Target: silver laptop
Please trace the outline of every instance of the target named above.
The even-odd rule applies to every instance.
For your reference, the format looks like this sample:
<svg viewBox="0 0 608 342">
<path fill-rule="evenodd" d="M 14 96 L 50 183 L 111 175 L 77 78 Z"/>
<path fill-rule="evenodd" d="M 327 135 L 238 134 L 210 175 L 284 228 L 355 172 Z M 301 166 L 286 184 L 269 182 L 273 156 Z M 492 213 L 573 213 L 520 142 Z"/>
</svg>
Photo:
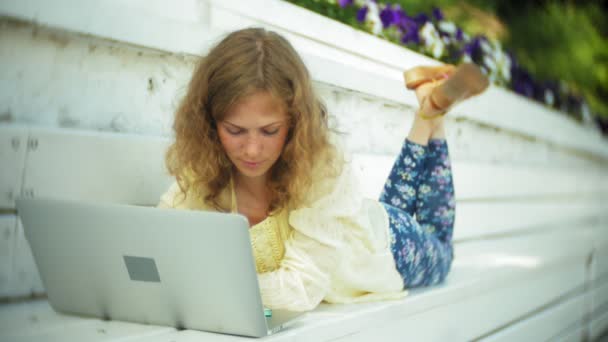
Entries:
<svg viewBox="0 0 608 342">
<path fill-rule="evenodd" d="M 120 320 L 239 335 L 259 337 L 277 332 L 302 313 L 273 310 L 269 318 L 262 304 L 251 246 L 247 219 L 241 215 L 199 211 L 163 209 L 125 205 L 49 199 L 17 199 L 17 207 L 51 306 L 58 312 L 97 317 L 109 320 Z"/>
</svg>

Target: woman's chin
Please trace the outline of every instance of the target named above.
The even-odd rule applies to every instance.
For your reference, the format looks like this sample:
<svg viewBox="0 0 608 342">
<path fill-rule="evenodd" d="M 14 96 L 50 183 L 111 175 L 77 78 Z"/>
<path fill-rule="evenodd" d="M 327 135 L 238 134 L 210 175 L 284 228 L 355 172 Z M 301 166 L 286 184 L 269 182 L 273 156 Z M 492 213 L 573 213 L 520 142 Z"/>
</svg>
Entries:
<svg viewBox="0 0 608 342">
<path fill-rule="evenodd" d="M 256 168 L 238 167 L 237 169 L 241 175 L 250 178 L 257 178 L 265 176 L 268 170 L 265 168 Z"/>
</svg>

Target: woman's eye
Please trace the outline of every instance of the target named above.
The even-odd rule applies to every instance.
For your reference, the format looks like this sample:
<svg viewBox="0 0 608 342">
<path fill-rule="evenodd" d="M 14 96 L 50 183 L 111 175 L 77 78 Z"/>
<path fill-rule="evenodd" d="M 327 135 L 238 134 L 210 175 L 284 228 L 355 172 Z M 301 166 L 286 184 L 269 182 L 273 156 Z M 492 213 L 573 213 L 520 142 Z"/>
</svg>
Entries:
<svg viewBox="0 0 608 342">
<path fill-rule="evenodd" d="M 227 132 L 232 135 L 239 135 L 243 133 L 245 131 L 241 130 L 227 129 L 226 130 Z"/>
<path fill-rule="evenodd" d="M 278 133 L 279 129 L 276 129 L 272 130 L 264 130 L 261 132 L 265 135 L 270 136 L 274 135 Z"/>
</svg>

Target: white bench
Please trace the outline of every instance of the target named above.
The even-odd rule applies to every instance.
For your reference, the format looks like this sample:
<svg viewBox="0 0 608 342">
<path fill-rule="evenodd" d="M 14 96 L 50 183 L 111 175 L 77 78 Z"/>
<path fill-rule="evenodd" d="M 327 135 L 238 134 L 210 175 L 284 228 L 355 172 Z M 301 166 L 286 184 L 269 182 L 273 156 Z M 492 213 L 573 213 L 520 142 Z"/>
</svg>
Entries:
<svg viewBox="0 0 608 342">
<path fill-rule="evenodd" d="M 481 229 L 468 229 L 463 225 L 479 216 L 479 207 L 457 214 L 465 217 L 456 224 L 455 260 L 452 271 L 446 282 L 438 287 L 414 290 L 404 300 L 350 305 L 322 305 L 288 330 L 267 339 L 286 341 L 306 341 L 433 340 L 460 340 L 485 339 L 494 341 L 563 339 L 579 341 L 587 330 L 593 337 L 607 327 L 608 301 L 608 239 L 603 226 L 592 223 L 573 227 L 568 223 L 541 226 L 537 229 L 523 229 L 524 224 L 499 229 L 500 235 L 483 238 L 488 233 Z M 169 141 L 164 138 L 9 125 L 0 127 L 0 162 L 3 166 L 1 193 L 23 191 L 24 196 L 47 196 L 148 205 L 154 205 L 171 180 L 163 168 L 163 153 Z M 172 328 L 75 317 L 55 313 L 44 299 L 0 304 L 0 340 L 64 340 L 70 338 L 82 340 L 113 340 L 127 338 L 135 340 L 166 340 L 185 341 L 196 338 L 221 341 L 237 340 L 241 338 L 195 331 L 178 331 Z M 37 276 L 27 244 L 23 239 L 22 228 L 12 213 L 7 213 L 2 220 L 7 228 L 15 223 L 16 245 L 12 251 L 14 270 L 4 277 L 13 281 L 12 296 L 45 291 Z M 370 183 L 379 183 L 391 165 L 370 162 L 369 156 L 355 155 L 354 159 Z M 476 185 L 459 178 L 467 176 L 455 172 L 455 184 L 462 184 L 462 193 L 475 197 Z M 6 212 L 14 209 L 14 202 L 6 196 L 1 203 Z"/>
</svg>

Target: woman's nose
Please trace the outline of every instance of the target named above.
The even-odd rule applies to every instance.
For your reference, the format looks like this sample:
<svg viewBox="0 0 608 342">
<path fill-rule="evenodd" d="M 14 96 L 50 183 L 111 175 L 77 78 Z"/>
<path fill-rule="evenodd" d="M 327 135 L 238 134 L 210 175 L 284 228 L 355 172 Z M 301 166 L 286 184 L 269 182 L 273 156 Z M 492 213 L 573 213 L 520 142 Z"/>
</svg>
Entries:
<svg viewBox="0 0 608 342">
<path fill-rule="evenodd" d="M 251 136 L 253 137 L 249 137 L 245 143 L 245 148 L 244 148 L 246 156 L 253 159 L 259 156 L 263 149 L 262 141 L 261 141 L 260 137 Z M 252 161 L 258 161 L 256 160 L 249 160 Z"/>
</svg>

